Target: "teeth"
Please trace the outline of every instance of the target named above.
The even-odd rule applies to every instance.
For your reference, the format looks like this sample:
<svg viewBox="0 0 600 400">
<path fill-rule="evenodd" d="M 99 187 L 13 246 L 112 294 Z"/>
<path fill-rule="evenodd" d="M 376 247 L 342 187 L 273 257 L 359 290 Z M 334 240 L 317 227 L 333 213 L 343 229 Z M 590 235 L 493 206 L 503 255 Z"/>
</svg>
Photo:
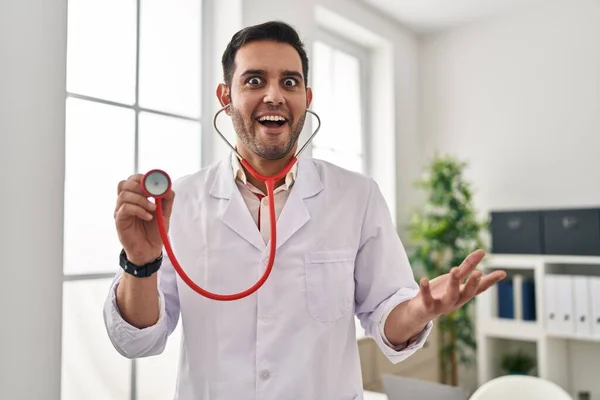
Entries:
<svg viewBox="0 0 600 400">
<path fill-rule="evenodd" d="M 281 121 L 285 121 L 285 118 L 284 118 L 280 116 L 264 116 L 260 118 L 259 117 L 259 121 L 275 121 L 273 122 Z"/>
</svg>

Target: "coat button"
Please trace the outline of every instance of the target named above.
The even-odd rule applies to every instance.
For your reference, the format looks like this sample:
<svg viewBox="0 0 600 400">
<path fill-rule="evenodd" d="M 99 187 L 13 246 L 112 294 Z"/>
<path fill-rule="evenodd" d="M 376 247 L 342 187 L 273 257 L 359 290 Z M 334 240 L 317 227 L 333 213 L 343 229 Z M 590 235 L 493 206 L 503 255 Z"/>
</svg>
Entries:
<svg viewBox="0 0 600 400">
<path fill-rule="evenodd" d="M 265 370 L 261 372 L 260 376 L 262 380 L 268 380 L 270 377 L 270 372 Z"/>
</svg>

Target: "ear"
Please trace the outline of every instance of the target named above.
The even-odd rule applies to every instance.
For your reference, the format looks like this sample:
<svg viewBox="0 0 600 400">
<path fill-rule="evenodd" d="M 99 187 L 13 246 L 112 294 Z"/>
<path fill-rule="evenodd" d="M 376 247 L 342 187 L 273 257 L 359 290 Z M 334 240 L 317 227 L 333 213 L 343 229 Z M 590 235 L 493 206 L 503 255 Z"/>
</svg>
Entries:
<svg viewBox="0 0 600 400">
<path fill-rule="evenodd" d="M 306 91 L 306 107 L 307 109 L 311 107 L 310 106 L 312 101 L 312 90 L 309 86 Z"/>
<path fill-rule="evenodd" d="M 222 107 L 226 107 L 225 106 L 230 104 L 231 102 L 230 94 L 230 90 L 228 86 L 224 83 L 220 83 L 217 88 L 216 93 L 218 99 Z M 228 109 L 224 111 L 229 115 L 230 114 L 230 110 Z"/>
</svg>

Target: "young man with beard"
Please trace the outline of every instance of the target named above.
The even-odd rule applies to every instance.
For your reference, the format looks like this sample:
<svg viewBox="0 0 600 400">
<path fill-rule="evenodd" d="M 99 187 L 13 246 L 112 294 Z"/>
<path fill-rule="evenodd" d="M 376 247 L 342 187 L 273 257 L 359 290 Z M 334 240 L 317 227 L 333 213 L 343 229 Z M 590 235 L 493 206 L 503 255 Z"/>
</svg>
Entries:
<svg viewBox="0 0 600 400">
<path fill-rule="evenodd" d="M 277 224 L 277 248 L 275 265 L 268 280 L 257 292 L 238 301 L 216 302 L 196 294 L 179 278 L 163 248 L 155 216 L 156 206 L 143 195 L 139 174 L 119 183 L 115 219 L 123 256 L 134 268 L 149 265 L 160 266 L 157 272 L 142 278 L 120 268 L 109 292 L 104 311 L 107 332 L 114 346 L 124 356 L 132 358 L 161 354 L 181 315 L 183 331 L 176 400 L 230 400 L 253 399 L 342 400 L 362 398 L 361 372 L 355 333 L 354 314 L 391 362 L 400 362 L 421 348 L 437 316 L 457 309 L 503 277 L 502 271 L 484 277 L 475 268 L 484 255 L 477 250 L 448 274 L 417 284 L 381 193 L 373 180 L 322 161 L 302 156 L 286 176 L 276 183 L 274 195 Z M 265 183 L 252 177 L 233 154 L 226 159 L 179 180 L 162 203 L 165 223 L 177 258 L 190 278 L 206 289 L 218 293 L 236 293 L 253 285 L 265 270 L 269 254 L 270 225 Z M 258 173 L 268 177 L 279 173 L 294 155 L 312 97 L 308 82 L 308 61 L 303 45 L 294 29 L 284 23 L 270 22 L 246 28 L 234 35 L 223 55 L 224 82 L 217 87 L 217 96 L 231 118 L 237 137 L 236 149 Z"/>
</svg>

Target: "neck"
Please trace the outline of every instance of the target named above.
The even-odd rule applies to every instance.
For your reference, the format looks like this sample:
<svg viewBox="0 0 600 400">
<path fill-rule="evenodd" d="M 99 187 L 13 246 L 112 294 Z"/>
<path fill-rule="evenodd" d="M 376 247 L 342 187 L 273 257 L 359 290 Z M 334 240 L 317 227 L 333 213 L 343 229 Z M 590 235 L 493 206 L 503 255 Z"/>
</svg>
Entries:
<svg viewBox="0 0 600 400">
<path fill-rule="evenodd" d="M 244 147 L 238 146 L 238 151 L 243 158 L 251 165 L 258 174 L 269 177 L 277 174 L 282 171 L 292 158 L 295 153 L 295 146 L 283 158 L 276 160 L 271 160 L 265 159 L 246 149 Z M 267 193 L 266 185 L 263 181 L 256 178 L 244 167 L 247 179 L 250 183 L 265 193 Z M 285 182 L 285 177 L 284 177 L 275 183 L 275 188 L 281 185 Z"/>
</svg>

